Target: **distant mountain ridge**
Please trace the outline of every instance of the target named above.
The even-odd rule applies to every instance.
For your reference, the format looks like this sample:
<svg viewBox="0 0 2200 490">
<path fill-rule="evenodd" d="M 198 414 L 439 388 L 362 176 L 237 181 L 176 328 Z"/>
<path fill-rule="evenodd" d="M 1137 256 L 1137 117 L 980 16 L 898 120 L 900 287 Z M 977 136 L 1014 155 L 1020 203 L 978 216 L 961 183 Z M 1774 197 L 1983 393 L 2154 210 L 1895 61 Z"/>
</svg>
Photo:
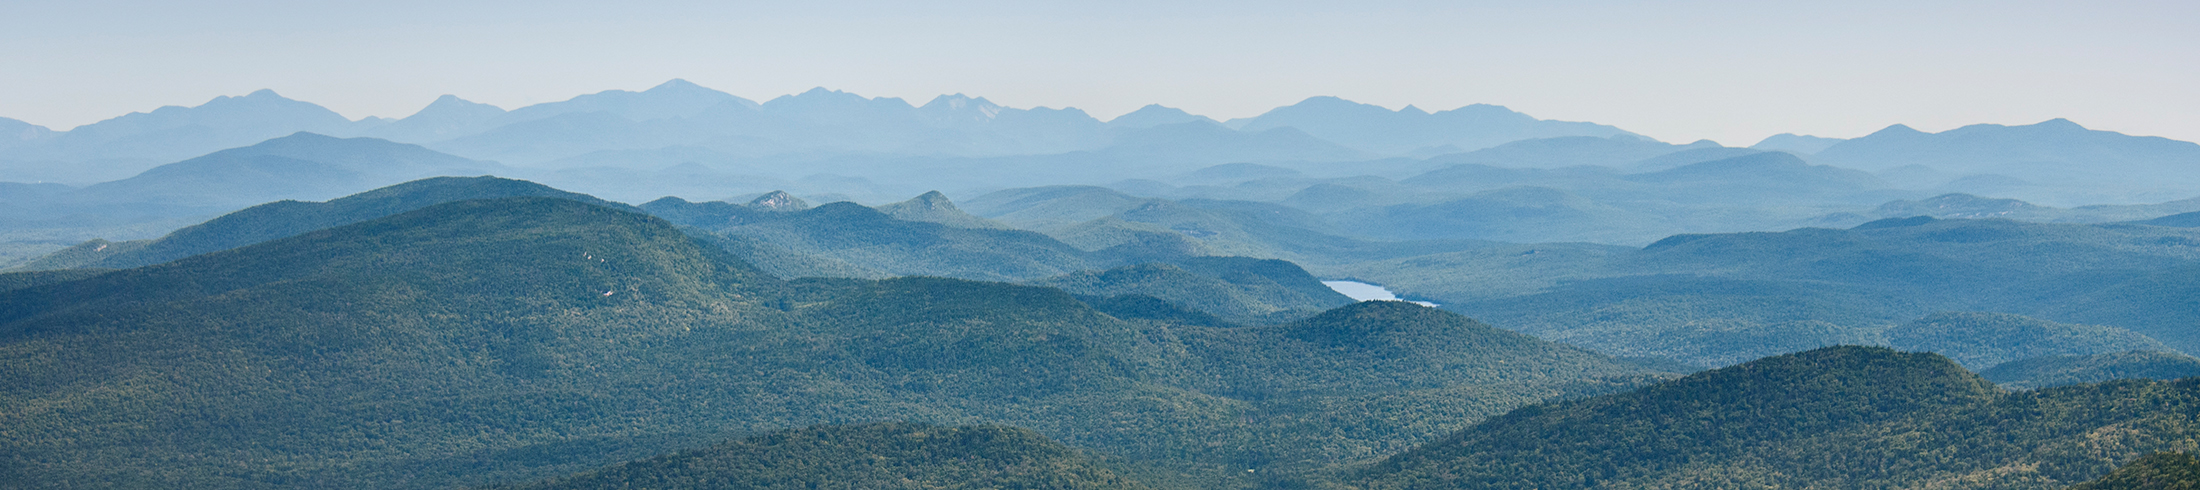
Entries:
<svg viewBox="0 0 2200 490">
<path fill-rule="evenodd" d="M 1500 106 L 1480 104 L 1431 113 L 1409 106 L 1395 111 L 1372 105 L 1352 102 L 1338 97 L 1322 96 L 1309 98 L 1293 105 L 1277 108 L 1256 117 L 1230 120 L 1226 124 L 1241 130 L 1257 131 L 1283 127 L 1295 127 L 1312 135 L 1348 146 L 1379 153 L 1401 154 L 1427 148 L 1449 147 L 1453 151 L 1471 151 L 1519 140 L 1565 136 L 1626 137 L 1649 139 L 1614 127 L 1588 123 L 1540 120 Z"/>
<path fill-rule="evenodd" d="M 1898 124 L 1859 138 L 1839 142 L 1811 155 L 1814 162 L 1878 172 L 1906 167 L 1926 169 L 1956 180 L 1951 186 L 1965 185 L 1965 180 L 1990 183 L 2006 197 L 2054 200 L 2084 204 L 2125 204 L 2191 197 L 2195 189 L 2200 189 L 2200 144 L 2163 138 L 2088 129 L 2064 118 L 2027 125 L 1977 124 L 1937 133 L 1927 133 Z"/>
<path fill-rule="evenodd" d="M 718 149 L 736 155 L 820 152 L 967 156 L 1044 155 L 1107 148 L 1118 132 L 1215 120 L 1154 104 L 1104 123 L 1074 108 L 1013 108 L 964 94 L 941 95 L 917 107 L 897 98 L 873 98 L 821 88 L 756 102 L 676 78 L 643 91 L 610 90 L 507 110 L 446 95 L 407 118 L 350 120 L 319 106 L 262 90 L 240 97 L 219 97 L 197 107 L 172 107 L 120 117 L 66 131 L 52 131 L 22 123 L 0 122 L 0 161 L 43 162 L 41 170 L 84 161 L 136 162 L 115 170 L 92 169 L 40 175 L 45 180 L 88 182 L 112 179 L 139 170 L 148 162 L 172 161 L 302 131 L 335 136 L 370 136 L 423 145 L 471 158 L 532 165 L 596 151 L 650 149 L 684 145 Z M 1317 97 L 1231 126 L 1255 133 L 1286 127 L 1362 152 L 1398 154 L 1428 146 L 1471 150 L 1520 139 L 1573 135 L 1632 135 L 1607 126 L 1539 120 L 1495 106 L 1478 105 L 1430 114 L 1414 110 L 1393 112 L 1329 97 Z M 1371 121 L 1380 123 L 1374 134 L 1355 128 Z M 1330 113 L 1367 120 L 1324 120 Z M 1386 141 L 1384 135 L 1410 138 L 1411 142 Z M 554 142 L 547 150 L 521 150 Z"/>
<path fill-rule="evenodd" d="M 73 191 L 61 200 L 112 203 L 137 203 L 160 202 L 168 205 L 210 207 L 247 205 L 285 199 L 323 200 L 421 178 L 454 175 L 479 175 L 501 171 L 503 166 L 438 153 L 418 146 L 368 138 L 340 138 L 303 132 L 153 168 L 131 178 L 96 184 Z"/>
</svg>

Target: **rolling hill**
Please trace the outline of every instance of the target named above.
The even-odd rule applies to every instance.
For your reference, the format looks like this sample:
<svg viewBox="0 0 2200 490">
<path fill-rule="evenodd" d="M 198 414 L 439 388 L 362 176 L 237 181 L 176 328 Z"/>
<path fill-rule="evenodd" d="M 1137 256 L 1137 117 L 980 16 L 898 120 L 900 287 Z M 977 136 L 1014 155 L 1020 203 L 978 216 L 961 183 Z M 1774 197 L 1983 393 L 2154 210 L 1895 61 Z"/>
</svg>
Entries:
<svg viewBox="0 0 2200 490">
<path fill-rule="evenodd" d="M 1943 220 L 1914 218 L 1871 222 L 1848 230 L 1805 228 L 1775 233 L 1676 235 L 1640 249 L 1553 244 L 1511 246 L 1380 260 L 1334 268 L 1324 273 L 1361 278 L 1501 326 L 1618 355 L 1666 357 L 1707 366 L 1725 365 L 1786 352 L 1839 344 L 1887 345 L 1886 329 L 1941 311 L 1987 311 L 2019 314 L 2053 322 L 2110 326 L 2142 334 L 2180 351 L 2196 348 L 2188 328 L 2192 263 L 2200 258 L 2200 237 L 2185 229 L 2147 226 L 2026 223 L 2002 220 Z"/>
<path fill-rule="evenodd" d="M 2151 351 L 2105 353 L 2079 356 L 2065 355 L 2046 356 L 2007 362 L 1979 372 L 1980 376 L 2012 389 L 2036 389 L 2075 384 L 2098 383 L 2124 379 L 2172 380 L 2200 376 L 2200 358 L 2175 353 Z"/>
<path fill-rule="evenodd" d="M 616 208 L 627 206 L 554 189 L 530 182 L 492 177 L 436 177 L 391 186 L 323 202 L 280 201 L 248 208 L 172 232 L 161 238 L 125 247 L 97 247 L 98 251 L 73 255 L 98 255 L 94 258 L 77 258 L 50 265 L 38 263 L 27 264 L 26 269 L 94 267 L 120 269 L 162 263 L 194 255 L 209 253 L 382 217 L 452 201 L 525 196 L 556 197 Z"/>
<path fill-rule="evenodd" d="M 1523 408 L 1422 447 L 1340 475 L 1340 482 L 1355 488 L 1732 488 L 1755 487 L 1855 488 L 2057 488 L 2101 477 L 2121 463 L 2191 440 L 2200 430 L 2188 417 L 2200 402 L 2200 379 L 2171 382 L 2131 381 L 2007 394 L 1942 357 L 1857 347 L 1837 347 L 1769 358 L 1706 372 L 1627 393 Z"/>
<path fill-rule="evenodd" d="M 1901 350 L 1939 353 L 1973 370 L 1985 370 L 2007 362 L 2046 356 L 2088 355 L 2132 351 L 2173 351 L 2154 339 L 2121 328 L 2051 322 L 2010 314 L 1971 312 L 1942 312 L 1888 329 L 1886 336 L 1891 346 Z"/>
<path fill-rule="evenodd" d="M 1123 477 L 1073 449 L 1027 430 L 1000 426 L 941 427 L 918 424 L 876 423 L 854 425 L 809 427 L 741 439 L 701 449 L 693 449 L 530 484 L 486 487 L 495 489 L 540 490 L 618 488 L 694 489 L 721 488 L 806 490 L 824 487 L 894 490 L 1002 488 L 1060 490 L 1134 490 L 1148 487 Z"/>
<path fill-rule="evenodd" d="M 0 291 L 0 387 L 0 480 L 66 486 L 426 488 L 531 481 L 728 439 L 735 434 L 869 420 L 1011 424 L 1211 488 L 1258 483 L 1270 470 L 1288 472 L 1387 453 L 1509 408 L 1549 398 L 1611 392 L 1659 379 L 1625 362 L 1521 336 L 1496 344 L 1476 340 L 1494 332 L 1451 314 L 1416 306 L 1352 305 L 1275 333 L 1313 343 L 1217 346 L 1238 329 L 1113 317 L 1058 289 L 936 278 L 779 280 L 655 217 L 553 196 L 451 202 L 170 262 Z M 1295 363 L 1339 367 L 1316 375 L 1339 379 L 1394 379 L 1412 382 L 1265 395 L 1215 382 L 1259 375 L 1236 366 Z M 1469 344 L 1477 350 L 1440 353 L 1442 362 L 1363 363 L 1367 350 Z M 1330 331 L 1367 332 L 1365 348 L 1310 348 Z"/>
</svg>

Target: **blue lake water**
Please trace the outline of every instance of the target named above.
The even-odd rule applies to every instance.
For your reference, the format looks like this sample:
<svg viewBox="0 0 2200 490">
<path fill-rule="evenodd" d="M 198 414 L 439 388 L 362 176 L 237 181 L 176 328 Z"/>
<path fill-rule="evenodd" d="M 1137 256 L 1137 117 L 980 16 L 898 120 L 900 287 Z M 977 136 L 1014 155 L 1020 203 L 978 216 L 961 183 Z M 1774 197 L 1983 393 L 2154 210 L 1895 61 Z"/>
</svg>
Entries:
<svg viewBox="0 0 2200 490">
<path fill-rule="evenodd" d="M 1358 301 L 1387 300 L 1401 300 L 1395 294 L 1383 287 L 1378 285 L 1354 281 L 1321 281 L 1324 285 L 1346 296 Z M 1435 303 L 1420 301 L 1411 301 L 1415 303 L 1431 307 L 1439 306 Z"/>
</svg>

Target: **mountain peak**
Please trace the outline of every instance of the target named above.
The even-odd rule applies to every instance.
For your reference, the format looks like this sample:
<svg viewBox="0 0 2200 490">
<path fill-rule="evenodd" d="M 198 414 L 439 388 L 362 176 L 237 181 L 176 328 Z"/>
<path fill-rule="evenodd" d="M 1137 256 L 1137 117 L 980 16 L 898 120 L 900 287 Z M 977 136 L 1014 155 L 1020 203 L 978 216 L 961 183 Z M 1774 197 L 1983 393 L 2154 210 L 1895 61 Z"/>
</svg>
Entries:
<svg viewBox="0 0 2200 490">
<path fill-rule="evenodd" d="M 2065 118 L 2055 118 L 2032 125 L 2035 127 L 2053 129 L 2077 130 L 2082 131 L 2088 129 L 2078 124 Z"/>
<path fill-rule="evenodd" d="M 647 90 L 652 92 L 659 91 L 707 91 L 712 90 L 679 78 L 674 78 L 651 88 Z"/>
<path fill-rule="evenodd" d="M 470 101 L 451 94 L 446 94 L 437 98 L 421 111 L 414 115 L 439 111 L 476 110 L 493 109 L 499 113 L 504 112 L 501 108 L 491 105 Z"/>
<path fill-rule="evenodd" d="M 1898 123 L 1889 126 L 1871 134 L 1870 136 L 1885 136 L 1906 135 L 1927 134 L 1903 124 Z"/>
<path fill-rule="evenodd" d="M 1286 107 L 1311 108 L 1338 107 L 1346 108 L 1369 107 L 1376 107 L 1369 104 L 1364 104 L 1335 96 L 1313 96 Z"/>
<path fill-rule="evenodd" d="M 953 227 L 978 229 L 982 228 L 1009 229 L 1004 225 L 971 215 L 961 210 L 944 194 L 935 190 L 902 202 L 880 206 L 876 210 L 895 219 L 907 221 L 936 223 Z"/>
<path fill-rule="evenodd" d="M 940 95 L 922 107 L 928 109 L 936 107 L 943 109 L 962 109 L 974 107 L 978 108 L 999 107 L 983 97 L 971 97 L 961 93 L 950 95 Z"/>
<path fill-rule="evenodd" d="M 1165 125 L 1198 122 L 1216 123 L 1213 119 L 1202 116 L 1191 114 L 1183 110 L 1164 106 L 1157 104 L 1150 104 L 1137 110 L 1122 115 L 1110 120 L 1106 124 L 1115 127 L 1138 129 L 1155 127 Z"/>
<path fill-rule="evenodd" d="M 277 99 L 284 98 L 272 90 L 263 88 L 250 93 L 244 97 L 249 98 L 275 98 Z"/>
<path fill-rule="evenodd" d="M 790 212 L 806 210 L 811 207 L 807 202 L 784 191 L 776 190 L 750 201 L 747 206 L 771 211 Z"/>
<path fill-rule="evenodd" d="M 1772 151 L 1783 151 L 1804 155 L 1815 154 L 1846 140 L 1788 133 L 1783 133 L 1770 136 L 1749 147 L 1753 149 Z"/>
</svg>

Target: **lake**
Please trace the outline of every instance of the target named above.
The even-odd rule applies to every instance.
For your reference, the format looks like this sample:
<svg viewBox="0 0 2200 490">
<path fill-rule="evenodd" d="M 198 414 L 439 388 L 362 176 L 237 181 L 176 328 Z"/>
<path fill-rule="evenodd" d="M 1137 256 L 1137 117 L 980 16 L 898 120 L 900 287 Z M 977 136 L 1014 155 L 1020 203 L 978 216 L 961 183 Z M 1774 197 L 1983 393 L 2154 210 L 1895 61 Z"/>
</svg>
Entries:
<svg viewBox="0 0 2200 490">
<path fill-rule="evenodd" d="M 1395 294 L 1383 287 L 1378 285 L 1354 281 L 1321 281 L 1324 285 L 1346 296 L 1358 301 L 1389 300 L 1401 300 Z M 1422 301 L 1410 301 L 1425 306 L 1434 307 L 1439 306 L 1434 303 Z"/>
</svg>

